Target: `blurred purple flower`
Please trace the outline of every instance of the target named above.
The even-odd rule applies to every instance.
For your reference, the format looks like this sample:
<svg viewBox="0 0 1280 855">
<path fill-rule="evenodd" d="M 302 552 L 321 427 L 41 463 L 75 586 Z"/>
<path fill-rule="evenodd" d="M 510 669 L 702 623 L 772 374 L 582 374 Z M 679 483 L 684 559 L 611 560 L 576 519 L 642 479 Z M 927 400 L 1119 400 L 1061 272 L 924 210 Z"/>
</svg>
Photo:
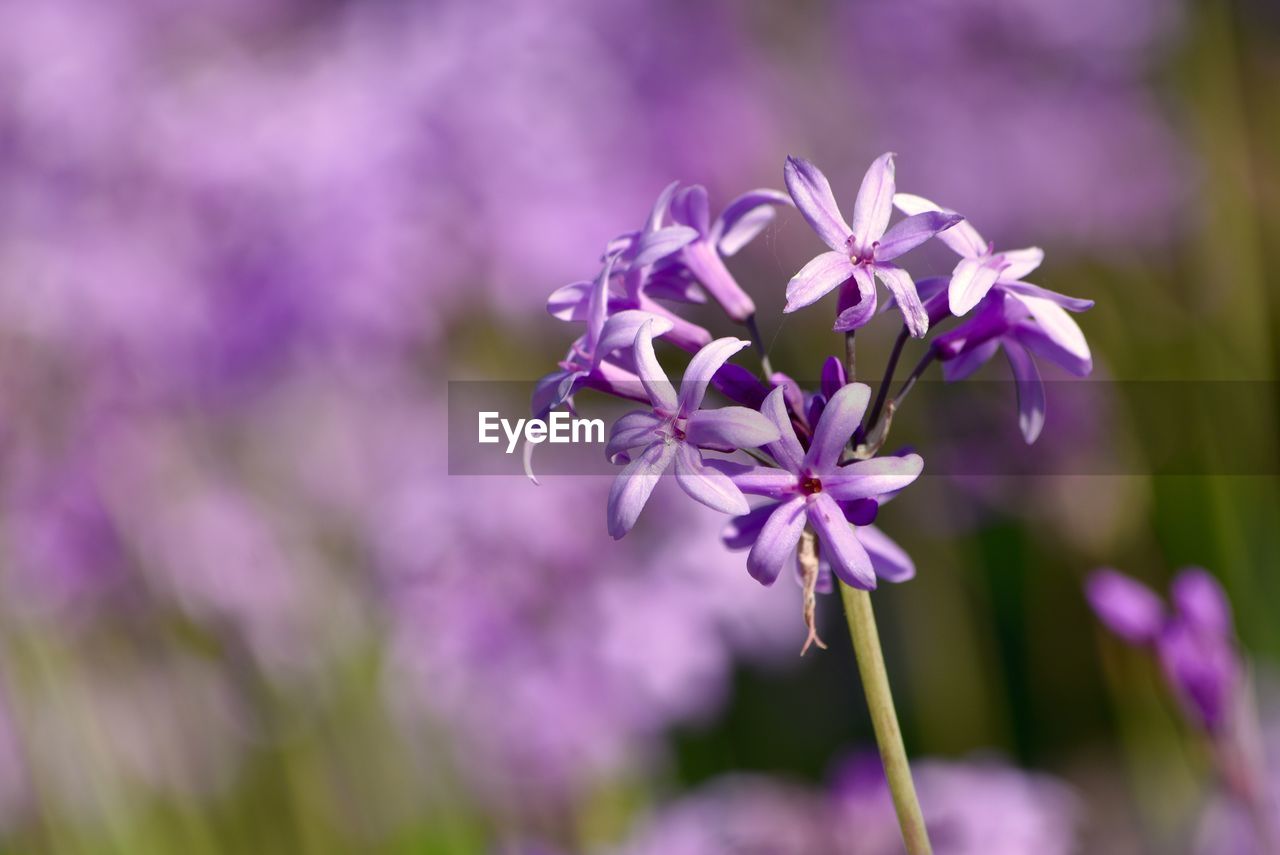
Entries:
<svg viewBox="0 0 1280 855">
<path fill-rule="evenodd" d="M 436 778 L 466 789 L 496 809 L 519 813 L 581 797 L 592 785 L 663 759 L 660 735 L 671 724 L 704 718 L 724 700 L 735 655 L 775 658 L 798 643 L 791 601 L 742 583 L 729 552 L 705 547 L 720 517 L 659 489 L 648 511 L 664 528 L 660 542 L 632 536 L 617 544 L 581 521 L 597 511 L 602 497 L 592 481 L 577 478 L 549 479 L 538 489 L 514 490 L 502 478 L 405 478 L 378 501 L 378 561 L 387 581 L 387 600 L 395 620 L 387 691 L 414 723 L 448 735 Z M 507 535 L 496 539 L 485 520 L 493 512 L 510 516 Z M 446 531 L 450 536 L 423 542 L 423 531 Z"/>
<path fill-rule="evenodd" d="M 1238 765 L 1226 782 L 1227 787 L 1209 797 L 1199 818 L 1191 851 L 1198 855 L 1271 855 L 1280 839 L 1280 723 L 1271 698 L 1263 701 L 1263 722 L 1249 722 L 1250 729 L 1258 728 L 1241 746 L 1246 750 L 1233 759 Z"/>
<path fill-rule="evenodd" d="M 962 762 L 929 760 L 913 763 L 913 773 L 931 841 L 936 855 L 1065 855 L 1076 852 L 1080 805 L 1074 793 L 1059 781 L 1047 775 L 1023 772 L 991 758 Z M 838 838 L 849 841 L 846 848 L 835 851 L 852 855 L 893 855 L 902 851 L 900 834 L 879 758 L 868 756 L 851 759 L 837 773 L 832 787 Z"/>
<path fill-rule="evenodd" d="M 856 535 L 846 516 L 846 508 L 858 502 L 901 490 L 917 478 L 924 464 L 918 455 L 879 458 L 840 465 L 841 455 L 862 418 L 870 397 L 870 387 L 855 383 L 842 386 L 826 404 L 807 453 L 802 447 L 787 413 L 782 386 L 770 393 L 762 410 L 778 430 L 780 438 L 764 447 L 782 469 L 722 462 L 717 464 L 744 493 L 768 497 L 772 502 L 735 521 L 730 543 L 739 547 L 754 540 L 747 561 L 748 572 L 763 585 L 771 585 L 794 553 L 806 524 L 812 526 L 820 542 L 822 553 L 838 578 L 855 587 L 872 590 L 876 585 L 876 566 L 866 542 Z M 914 569 L 897 546 L 881 536 L 868 534 L 867 538 L 881 555 L 880 567 L 898 581 Z"/>
<path fill-rule="evenodd" d="M 1189 567 L 1179 572 L 1171 587 L 1172 612 L 1166 613 L 1156 595 L 1148 587 L 1107 567 L 1094 572 L 1086 584 L 1086 595 L 1094 611 L 1107 627 L 1129 643 L 1150 646 L 1158 657 L 1170 687 L 1190 718 L 1211 734 L 1228 726 L 1233 715 L 1243 667 L 1233 641 L 1234 634 L 1229 604 L 1219 583 L 1205 569 Z"/>
<path fill-rule="evenodd" d="M 788 157 L 784 170 L 786 184 L 797 208 L 831 250 L 810 261 L 788 282 L 786 313 L 813 303 L 837 287 L 841 287 L 841 305 L 834 329 L 845 332 L 862 326 L 874 315 L 876 303 L 875 281 L 876 277 L 891 291 L 913 336 L 923 337 L 928 328 L 928 318 L 909 273 L 889 262 L 964 219 L 958 215 L 932 211 L 910 216 L 888 229 L 895 191 L 894 154 L 886 153 L 873 162 L 864 177 L 855 202 L 851 225 L 845 223 L 827 179 L 817 167 L 803 159 Z"/>
<path fill-rule="evenodd" d="M 660 810 L 641 825 L 624 845 L 606 850 L 611 855 L 764 855 L 832 855 L 843 852 L 821 799 L 801 786 L 762 776 L 738 775 L 717 780 L 698 791 Z"/>
<path fill-rule="evenodd" d="M 938 0 L 907 4 L 886 0 L 871 0 L 843 8 L 832 33 L 848 63 L 849 78 L 837 78 L 842 97 L 866 107 L 859 112 L 868 146 L 890 145 L 913 163 L 918 184 L 1009 240 L 1041 240 L 1091 251 L 1126 250 L 1135 242 L 1162 243 L 1175 236 L 1181 206 L 1195 178 L 1170 116 L 1151 87 L 1184 16 L 1183 5 L 1150 0 L 1116 4 L 1095 0 L 1077 4 L 1058 0 L 981 0 L 961 6 Z"/>
<path fill-rule="evenodd" d="M 1086 584 L 1086 596 L 1092 608 L 1104 625 L 1122 639 L 1132 644 L 1146 644 L 1155 640 L 1166 620 L 1164 604 L 1153 590 L 1128 576 L 1110 568 L 1102 568 L 1091 574 Z"/>
<path fill-rule="evenodd" d="M 725 474 L 704 464 L 700 447 L 726 452 L 762 446 L 778 438 L 776 427 L 760 413 L 739 405 L 701 411 L 702 401 L 713 376 L 732 355 L 751 343 L 727 337 L 712 342 L 695 354 L 684 374 L 678 396 L 657 360 L 653 348 L 653 321 L 647 321 L 635 335 L 634 352 L 641 383 L 651 402 L 652 412 L 632 411 L 622 416 L 613 426 L 605 451 L 613 462 L 630 461 L 615 480 L 608 501 L 608 531 L 617 540 L 631 530 L 662 473 L 674 463 L 676 481 L 689 496 L 714 510 L 742 515 L 749 507 L 741 492 Z M 633 460 L 629 452 L 640 446 L 644 449 Z"/>
<path fill-rule="evenodd" d="M 611 855 L 896 855 L 903 851 L 900 832 L 878 758 L 867 755 L 841 765 L 827 793 L 774 778 L 742 775 L 721 778 L 657 811 L 634 830 L 626 844 L 604 850 Z M 962 762 L 927 760 L 912 765 L 934 850 L 939 855 L 1065 855 L 1077 851 L 1080 802 L 1066 785 L 1047 775 L 1023 772 L 993 759 Z"/>
</svg>

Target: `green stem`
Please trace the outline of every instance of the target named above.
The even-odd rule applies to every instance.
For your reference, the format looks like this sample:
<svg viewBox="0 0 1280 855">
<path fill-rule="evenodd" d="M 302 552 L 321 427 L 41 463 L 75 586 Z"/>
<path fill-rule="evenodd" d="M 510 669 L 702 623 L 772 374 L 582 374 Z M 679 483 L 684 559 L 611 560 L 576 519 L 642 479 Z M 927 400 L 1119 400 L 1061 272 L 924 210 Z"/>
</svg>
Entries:
<svg viewBox="0 0 1280 855">
<path fill-rule="evenodd" d="M 869 593 L 840 582 L 840 589 L 855 655 L 886 777 L 908 855 L 932 855 L 932 850 L 913 780 L 892 697 Z"/>
</svg>

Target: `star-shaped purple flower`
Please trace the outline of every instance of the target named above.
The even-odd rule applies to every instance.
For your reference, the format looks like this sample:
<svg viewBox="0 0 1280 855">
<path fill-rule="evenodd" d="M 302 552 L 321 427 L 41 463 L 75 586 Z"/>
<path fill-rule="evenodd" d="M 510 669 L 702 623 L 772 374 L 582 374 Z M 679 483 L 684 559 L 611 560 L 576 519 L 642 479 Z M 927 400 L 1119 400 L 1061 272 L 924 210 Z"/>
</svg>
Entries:
<svg viewBox="0 0 1280 855">
<path fill-rule="evenodd" d="M 987 242 L 968 220 L 957 223 L 937 237 L 961 257 L 950 278 L 948 292 L 948 306 L 951 313 L 958 317 L 964 315 L 982 300 L 998 280 L 1014 289 L 1021 279 L 1039 267 L 1045 257 L 1042 249 L 1036 247 L 996 252 L 992 243 Z M 894 205 L 906 215 L 915 216 L 931 212 L 955 213 L 922 197 L 898 192 L 894 197 Z M 1027 286 L 1030 293 L 1040 290 L 1033 286 Z"/>
<path fill-rule="evenodd" d="M 824 405 L 808 450 L 803 449 L 792 426 L 781 386 L 770 393 L 761 410 L 776 427 L 779 437 L 764 448 L 781 467 L 747 466 L 725 462 L 716 463 L 744 493 L 763 496 L 774 500 L 761 523 L 747 560 L 747 571 L 762 584 L 771 585 L 794 554 L 806 524 L 812 527 L 820 542 L 822 553 L 837 577 L 856 588 L 871 589 L 876 586 L 875 566 L 863 542 L 856 536 L 846 513 L 859 514 L 855 503 L 895 492 L 917 479 L 924 464 L 918 455 L 876 458 L 840 465 L 841 455 L 862 418 L 871 394 L 867 385 L 853 382 L 837 390 Z M 892 559 L 901 565 L 901 555 Z"/>
<path fill-rule="evenodd" d="M 724 451 L 759 447 L 777 440 L 778 432 L 770 420 L 753 410 L 738 405 L 712 410 L 700 410 L 706 390 L 716 372 L 734 354 L 751 343 L 735 338 L 722 338 L 712 342 L 695 354 L 686 370 L 678 395 L 655 357 L 653 321 L 642 324 L 634 340 L 634 354 L 640 381 L 651 403 L 651 411 L 636 410 L 622 416 L 613 426 L 605 451 L 614 462 L 630 461 L 614 482 L 608 501 L 608 530 L 615 539 L 623 537 L 632 528 L 662 473 L 674 463 L 677 482 L 688 495 L 709 507 L 728 513 L 743 514 L 750 509 L 740 489 L 720 470 L 704 464 L 700 448 Z M 644 449 L 632 459 L 631 449 Z"/>
<path fill-rule="evenodd" d="M 923 337 L 928 328 L 928 317 L 909 274 L 891 261 L 961 221 L 960 215 L 933 211 L 913 215 L 888 228 L 895 191 L 894 155 L 888 152 L 877 159 L 865 175 L 855 202 L 852 222 L 846 225 L 827 179 L 811 162 L 789 156 L 784 169 L 786 185 L 798 209 L 831 251 L 821 254 L 805 265 L 787 285 L 785 313 L 813 303 L 840 286 L 836 331 L 851 331 L 867 323 L 876 311 L 875 279 L 879 279 L 893 294 L 912 336 Z"/>
<path fill-rule="evenodd" d="M 1230 603 L 1217 580 L 1202 568 L 1187 568 L 1179 572 L 1170 587 L 1171 612 L 1167 612 L 1160 598 L 1149 587 L 1111 568 L 1095 570 L 1086 584 L 1086 597 L 1098 617 L 1112 632 L 1129 643 L 1152 648 L 1160 662 L 1168 683 L 1190 717 L 1208 732 L 1215 732 L 1229 724 L 1243 668 L 1233 641 L 1234 634 Z"/>
<path fill-rule="evenodd" d="M 1087 376 L 1092 370 L 1091 351 L 1080 328 L 1067 312 L 1083 312 L 1093 305 L 1092 301 L 1068 297 L 1027 283 L 996 284 L 964 323 L 934 339 L 931 345 L 935 356 L 942 361 L 944 378 L 950 383 L 969 376 L 1003 348 L 1015 378 L 1019 410 L 1019 426 L 1025 441 L 1030 444 L 1036 441 L 1044 425 L 1046 410 L 1044 385 L 1033 354 L 1054 363 L 1076 376 Z M 949 298 L 949 292 L 939 288 L 939 293 L 925 296 L 930 314 Z"/>
</svg>

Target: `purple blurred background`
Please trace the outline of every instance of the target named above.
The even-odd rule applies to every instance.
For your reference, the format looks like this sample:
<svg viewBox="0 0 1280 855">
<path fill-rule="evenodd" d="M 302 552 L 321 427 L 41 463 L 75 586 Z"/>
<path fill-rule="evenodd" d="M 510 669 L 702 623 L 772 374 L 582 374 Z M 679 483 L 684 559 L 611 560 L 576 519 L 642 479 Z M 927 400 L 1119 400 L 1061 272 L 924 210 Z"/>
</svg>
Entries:
<svg viewBox="0 0 1280 855">
<path fill-rule="evenodd" d="M 604 534 L 603 483 L 448 476 L 444 393 L 448 379 L 529 380 L 549 370 L 570 336 L 542 308 L 552 289 L 593 274 L 606 239 L 638 225 L 671 179 L 707 184 L 716 206 L 752 186 L 779 186 L 786 154 L 810 156 L 847 189 L 881 150 L 900 153 L 899 184 L 962 211 L 1003 246 L 1037 242 L 1049 251 L 1043 284 L 1099 301 L 1085 323 L 1105 377 L 1274 379 L 1275 243 L 1278 160 L 1276 20 L 1259 4 L 1013 0 L 767 4 L 647 2 L 396 2 L 10 0 L 0 7 L 0 832 L 16 852 L 486 852 L 507 844 L 561 851 L 740 852 L 750 842 L 661 843 L 693 810 L 697 830 L 762 810 L 885 821 L 877 781 L 858 783 L 839 759 L 866 751 L 870 733 L 847 651 L 799 658 L 798 589 L 761 590 L 716 540 L 719 519 L 667 501 L 622 545 Z M 1178 838 L 1207 799 L 1164 711 L 1107 676 L 1077 586 L 1082 572 L 1113 555 L 1155 575 L 1175 557 L 1219 567 L 1241 607 L 1242 636 L 1264 658 L 1280 649 L 1271 615 L 1280 589 L 1256 565 L 1278 556 L 1274 480 L 1225 479 L 1193 485 L 1136 477 L 928 485 L 913 510 L 894 505 L 894 536 L 910 545 L 922 578 L 885 596 L 891 663 L 916 753 L 966 758 L 924 761 L 926 808 L 962 814 L 972 792 L 994 786 L 1020 826 L 981 850 L 959 830 L 947 852 L 1025 852 L 1025 834 L 1106 853 Z M 776 366 L 805 377 L 839 344 L 820 319 L 779 315 L 785 279 L 812 254 L 812 235 L 787 211 L 733 266 L 759 305 Z M 1093 416 L 1097 434 L 1124 437 L 1124 412 Z M 776 852 L 832 852 L 801 834 Z M 1131 784 L 1158 780 L 1156 797 L 1133 796 Z M 1070 784 L 1017 770 L 1043 766 Z M 1151 720 L 1148 739 L 1122 735 Z"/>
</svg>

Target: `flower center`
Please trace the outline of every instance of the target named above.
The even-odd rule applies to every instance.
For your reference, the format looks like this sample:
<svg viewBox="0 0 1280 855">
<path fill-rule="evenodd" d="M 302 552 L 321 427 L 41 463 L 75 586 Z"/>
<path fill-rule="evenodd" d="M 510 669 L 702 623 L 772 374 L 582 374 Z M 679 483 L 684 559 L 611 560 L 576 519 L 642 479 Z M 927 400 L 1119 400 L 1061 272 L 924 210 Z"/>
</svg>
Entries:
<svg viewBox="0 0 1280 855">
<path fill-rule="evenodd" d="M 813 495 L 822 492 L 822 485 L 820 479 L 814 476 L 804 476 L 800 481 L 800 489 L 806 495 Z"/>
<path fill-rule="evenodd" d="M 852 264 L 856 265 L 864 265 L 873 263 L 875 259 L 875 253 L 878 246 L 879 242 L 874 242 L 869 248 L 863 248 L 858 245 L 856 241 L 856 236 L 850 236 L 846 241 L 846 250 Z"/>
<path fill-rule="evenodd" d="M 686 440 L 686 431 L 687 419 L 671 417 L 665 424 L 657 428 L 656 432 L 668 442 L 682 442 Z"/>
</svg>

